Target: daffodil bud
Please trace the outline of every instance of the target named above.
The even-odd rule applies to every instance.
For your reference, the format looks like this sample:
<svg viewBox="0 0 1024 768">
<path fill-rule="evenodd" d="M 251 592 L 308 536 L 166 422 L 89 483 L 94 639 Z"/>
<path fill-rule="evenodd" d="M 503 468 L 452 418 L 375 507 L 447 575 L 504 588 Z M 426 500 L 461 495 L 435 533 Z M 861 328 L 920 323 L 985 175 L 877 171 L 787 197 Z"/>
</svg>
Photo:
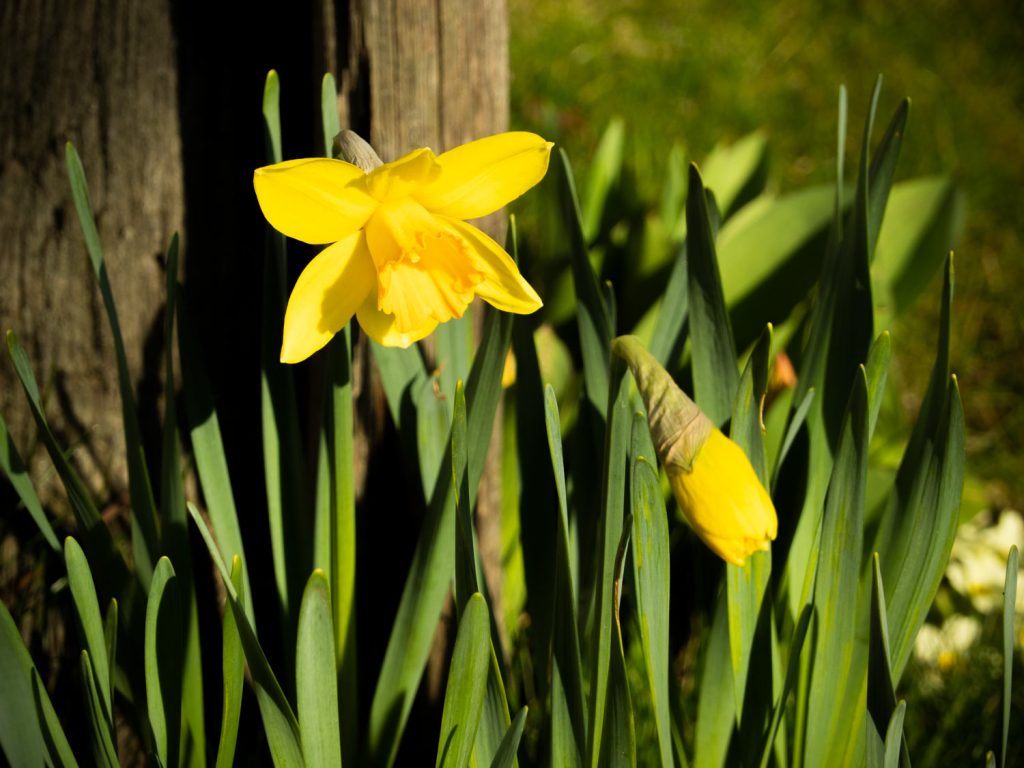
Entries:
<svg viewBox="0 0 1024 768">
<path fill-rule="evenodd" d="M 634 336 L 623 336 L 612 341 L 612 352 L 628 365 L 645 404 L 652 439 L 680 509 L 695 532 L 714 552 L 728 562 L 741 566 L 748 554 L 769 548 L 777 533 L 777 516 L 771 500 L 742 449 L 720 431 L 700 409 L 675 383 L 667 372 Z"/>
</svg>

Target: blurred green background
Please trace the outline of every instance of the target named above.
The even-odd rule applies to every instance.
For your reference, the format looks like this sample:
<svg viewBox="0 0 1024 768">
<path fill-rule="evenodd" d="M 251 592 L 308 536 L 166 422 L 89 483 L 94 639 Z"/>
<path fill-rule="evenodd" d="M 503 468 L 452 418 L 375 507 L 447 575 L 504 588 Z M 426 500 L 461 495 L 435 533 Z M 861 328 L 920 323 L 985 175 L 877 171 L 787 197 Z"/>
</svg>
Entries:
<svg viewBox="0 0 1024 768">
<path fill-rule="evenodd" d="M 967 415 L 969 477 L 964 499 L 965 517 L 983 507 L 1024 507 L 1024 484 L 1021 480 L 1024 412 L 1016 403 L 1024 388 L 1024 314 L 1017 302 L 1024 272 L 1021 258 L 1024 168 L 1024 66 L 1024 5 L 999 0 L 911 2 L 782 3 L 645 0 L 509 0 L 513 127 L 537 131 L 566 149 L 581 180 L 608 120 L 618 115 L 626 122 L 627 160 L 635 167 L 637 188 L 644 199 L 656 200 L 664 180 L 665 156 L 675 142 L 699 165 L 716 143 L 733 141 L 758 128 L 765 130 L 770 147 L 769 188 L 782 192 L 834 179 L 838 85 L 846 84 L 849 95 L 847 174 L 853 176 L 861 128 L 875 76 L 885 76 L 875 141 L 901 98 L 912 98 L 911 114 L 896 179 L 939 173 L 952 174 L 966 197 L 967 222 L 957 244 L 953 366 L 958 375 Z M 916 412 L 931 364 L 940 285 L 939 276 L 893 328 L 894 359 L 890 382 L 908 416 Z"/>
</svg>

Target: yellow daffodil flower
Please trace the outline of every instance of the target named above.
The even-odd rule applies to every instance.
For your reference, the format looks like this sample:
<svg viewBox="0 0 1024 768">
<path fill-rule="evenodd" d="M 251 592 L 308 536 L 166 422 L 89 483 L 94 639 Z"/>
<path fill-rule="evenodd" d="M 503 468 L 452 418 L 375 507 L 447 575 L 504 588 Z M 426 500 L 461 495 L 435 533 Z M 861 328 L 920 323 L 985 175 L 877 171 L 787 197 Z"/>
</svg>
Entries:
<svg viewBox="0 0 1024 768">
<path fill-rule="evenodd" d="M 546 172 L 552 144 L 531 133 L 509 132 L 474 141 L 437 156 L 429 149 L 419 149 L 367 173 L 351 163 L 327 158 L 295 159 L 255 170 L 254 187 L 263 213 L 272 226 L 287 236 L 312 244 L 329 244 L 303 270 L 290 296 L 285 314 L 281 362 L 300 362 L 321 348 L 355 315 L 364 332 L 383 345 L 406 347 L 430 334 L 439 323 L 462 316 L 475 295 L 501 310 L 521 314 L 535 312 L 543 304 L 504 249 L 481 231 L 463 220 L 481 217 L 503 207 L 540 181 Z"/>
<path fill-rule="evenodd" d="M 729 563 L 741 566 L 747 556 L 759 550 L 768 550 L 777 533 L 777 516 L 772 501 L 742 449 L 722 433 L 679 387 L 636 337 L 626 336 L 613 340 L 612 351 L 628 364 L 647 409 L 652 438 L 680 509 L 694 531 L 716 554 Z"/>
</svg>

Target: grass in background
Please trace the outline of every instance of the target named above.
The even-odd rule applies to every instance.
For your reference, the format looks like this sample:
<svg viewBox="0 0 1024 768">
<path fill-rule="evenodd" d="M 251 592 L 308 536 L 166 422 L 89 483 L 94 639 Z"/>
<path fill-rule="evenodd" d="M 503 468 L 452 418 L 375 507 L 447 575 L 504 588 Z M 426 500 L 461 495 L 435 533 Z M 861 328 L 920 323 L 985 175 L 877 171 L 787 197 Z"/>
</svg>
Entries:
<svg viewBox="0 0 1024 768">
<path fill-rule="evenodd" d="M 905 94 L 913 101 L 898 179 L 945 171 L 955 175 L 967 198 L 967 223 L 957 248 L 957 292 L 953 352 L 967 411 L 969 477 L 963 512 L 970 514 L 985 505 L 1024 507 L 1024 488 L 1019 479 L 1019 457 L 1024 451 L 1024 410 L 1015 407 L 1024 393 L 1024 318 L 1016 303 L 1017 288 L 1024 284 L 1024 263 L 1021 259 L 1024 169 L 1024 71 L 1018 54 L 1024 41 L 1024 8 L 996 0 L 962 4 L 947 0 L 927 4 L 866 2 L 824 5 L 808 2 L 719 4 L 703 0 L 567 1 L 510 0 L 513 124 L 540 132 L 567 149 L 583 178 L 602 132 L 612 116 L 623 116 L 638 190 L 645 200 L 657 200 L 669 147 L 678 142 L 699 163 L 719 140 L 732 141 L 757 128 L 766 130 L 773 159 L 768 182 L 783 190 L 834 180 L 835 89 L 845 82 L 856 114 L 877 73 L 886 77 L 883 113 Z M 895 325 L 893 388 L 902 393 L 924 391 L 937 315 L 935 303 L 923 299 Z M 913 394 L 902 401 L 909 417 L 921 405 Z M 937 281 L 923 295 L 934 296 L 940 288 Z"/>
</svg>

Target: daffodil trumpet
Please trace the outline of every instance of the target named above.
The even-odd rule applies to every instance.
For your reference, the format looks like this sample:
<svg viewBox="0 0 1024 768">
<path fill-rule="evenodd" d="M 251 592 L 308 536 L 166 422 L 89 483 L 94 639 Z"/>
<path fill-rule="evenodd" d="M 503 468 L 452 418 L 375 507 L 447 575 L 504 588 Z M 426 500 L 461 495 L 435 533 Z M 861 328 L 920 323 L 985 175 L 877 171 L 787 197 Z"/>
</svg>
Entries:
<svg viewBox="0 0 1024 768">
<path fill-rule="evenodd" d="M 382 345 L 406 347 L 430 334 L 441 323 L 462 316 L 475 296 L 504 311 L 521 314 L 535 312 L 543 304 L 504 249 L 479 229 L 465 222 L 497 211 L 536 184 L 546 173 L 552 144 L 532 133 L 512 132 L 479 139 L 436 156 L 429 148 L 418 149 L 397 160 L 368 170 L 343 160 L 327 158 L 295 159 L 255 170 L 254 186 L 259 205 L 270 224 L 285 235 L 310 244 L 328 245 L 308 263 L 296 282 L 286 308 L 281 353 L 281 362 L 299 362 L 320 349 L 355 316 L 364 332 Z"/>
<path fill-rule="evenodd" d="M 659 459 L 664 467 L 679 508 L 694 531 L 714 552 L 729 563 L 741 566 L 748 555 L 760 550 L 768 550 L 777 533 L 777 516 L 772 501 L 742 449 L 720 431 L 703 412 L 675 383 L 671 377 L 635 336 L 622 336 L 612 341 L 611 352 L 629 367 L 647 411 L 649 428 Z"/>
</svg>

